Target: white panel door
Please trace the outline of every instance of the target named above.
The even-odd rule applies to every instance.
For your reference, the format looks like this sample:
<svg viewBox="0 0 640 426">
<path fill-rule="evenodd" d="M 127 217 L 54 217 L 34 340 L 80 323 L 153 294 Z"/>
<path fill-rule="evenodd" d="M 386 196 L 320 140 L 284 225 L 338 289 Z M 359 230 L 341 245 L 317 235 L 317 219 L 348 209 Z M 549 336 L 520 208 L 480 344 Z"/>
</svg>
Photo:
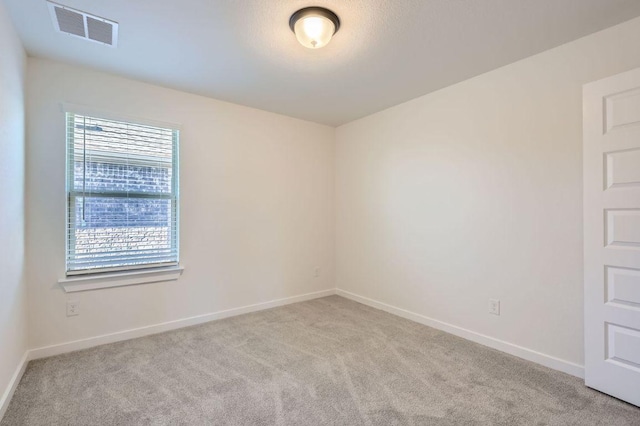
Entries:
<svg viewBox="0 0 640 426">
<path fill-rule="evenodd" d="M 640 406 L 640 69 L 588 84 L 584 88 L 584 282 L 585 302 L 585 379 L 586 385 L 636 405 Z"/>
</svg>

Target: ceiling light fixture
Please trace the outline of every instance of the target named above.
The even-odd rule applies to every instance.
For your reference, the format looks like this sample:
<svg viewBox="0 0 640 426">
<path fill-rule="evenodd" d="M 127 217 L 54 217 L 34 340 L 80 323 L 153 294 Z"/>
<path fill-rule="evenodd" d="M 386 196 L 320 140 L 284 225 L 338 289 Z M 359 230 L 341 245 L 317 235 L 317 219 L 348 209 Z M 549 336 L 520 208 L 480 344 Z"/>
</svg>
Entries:
<svg viewBox="0 0 640 426">
<path fill-rule="evenodd" d="M 297 40 L 305 47 L 312 49 L 321 48 L 328 44 L 332 37 L 339 29 L 340 25 L 340 21 L 337 15 L 333 12 L 327 9 L 319 7 L 308 7 L 299 10 L 292 15 L 289 21 L 289 26 L 296 36 Z"/>
</svg>

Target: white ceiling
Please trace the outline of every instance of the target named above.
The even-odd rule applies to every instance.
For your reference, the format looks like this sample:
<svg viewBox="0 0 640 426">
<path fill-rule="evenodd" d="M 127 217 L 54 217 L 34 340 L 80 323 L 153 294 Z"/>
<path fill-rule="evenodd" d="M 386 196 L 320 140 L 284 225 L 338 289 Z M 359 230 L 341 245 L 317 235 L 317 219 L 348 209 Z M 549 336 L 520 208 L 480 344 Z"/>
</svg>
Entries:
<svg viewBox="0 0 640 426">
<path fill-rule="evenodd" d="M 272 0 L 58 0 L 62 4 L 120 22 L 118 47 L 114 49 L 55 32 L 44 0 L 4 0 L 29 54 L 64 61 L 245 105 L 331 125 L 339 125 L 471 77 L 640 15 L 640 0 Z M 309 50 L 299 45 L 288 26 L 288 19 L 297 9 L 312 5 L 330 8 L 339 15 L 342 25 L 332 42 L 323 49 Z"/>
</svg>

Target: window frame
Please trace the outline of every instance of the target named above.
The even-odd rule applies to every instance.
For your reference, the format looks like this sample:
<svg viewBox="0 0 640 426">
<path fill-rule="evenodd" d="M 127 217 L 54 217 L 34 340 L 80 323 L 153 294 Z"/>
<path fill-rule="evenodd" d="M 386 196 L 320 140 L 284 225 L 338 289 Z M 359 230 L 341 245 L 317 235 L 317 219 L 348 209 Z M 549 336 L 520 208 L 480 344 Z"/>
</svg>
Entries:
<svg viewBox="0 0 640 426">
<path fill-rule="evenodd" d="M 65 279 L 58 280 L 62 284 L 90 280 L 95 277 L 101 281 L 131 275 L 145 277 L 139 282 L 155 282 L 148 277 L 154 275 L 168 275 L 167 280 L 177 279 L 183 269 L 180 264 L 180 170 L 179 152 L 181 125 L 115 114 L 86 107 L 64 103 L 61 104 L 64 115 L 65 134 L 65 204 L 66 208 L 65 221 Z M 74 133 L 69 132 L 69 120 L 73 120 L 77 114 L 85 117 L 160 128 L 172 131 L 172 150 L 171 165 L 172 169 L 171 184 L 171 193 L 157 193 L 153 194 L 142 192 L 91 191 L 90 197 L 105 197 L 124 198 L 134 194 L 136 199 L 156 199 L 171 200 L 171 211 L 175 212 L 175 224 L 174 231 L 175 247 L 170 247 L 175 250 L 176 260 L 167 262 L 153 262 L 120 266 L 91 268 L 79 270 L 70 270 L 69 255 L 75 243 L 75 234 L 71 235 L 70 229 L 75 229 L 75 199 L 88 195 L 75 189 L 73 166 L 75 162 L 74 157 L 74 150 L 70 148 L 69 144 L 73 144 Z M 93 284 L 91 288 L 110 287 L 119 285 L 112 283 L 101 286 Z M 120 285 L 136 284 L 129 278 L 126 284 Z M 154 281 L 165 281 L 165 279 L 158 279 Z"/>
</svg>

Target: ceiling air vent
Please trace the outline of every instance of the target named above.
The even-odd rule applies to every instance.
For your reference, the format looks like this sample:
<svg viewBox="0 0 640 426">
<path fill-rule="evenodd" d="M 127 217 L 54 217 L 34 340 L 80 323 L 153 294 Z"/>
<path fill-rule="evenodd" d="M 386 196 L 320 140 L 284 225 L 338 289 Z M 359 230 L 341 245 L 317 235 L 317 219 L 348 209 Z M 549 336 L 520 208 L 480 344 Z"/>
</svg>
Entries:
<svg viewBox="0 0 640 426">
<path fill-rule="evenodd" d="M 111 46 L 115 48 L 117 44 L 118 24 L 119 23 L 51 2 L 47 2 L 52 19 L 56 30 L 60 32 L 84 39 Z"/>
</svg>

